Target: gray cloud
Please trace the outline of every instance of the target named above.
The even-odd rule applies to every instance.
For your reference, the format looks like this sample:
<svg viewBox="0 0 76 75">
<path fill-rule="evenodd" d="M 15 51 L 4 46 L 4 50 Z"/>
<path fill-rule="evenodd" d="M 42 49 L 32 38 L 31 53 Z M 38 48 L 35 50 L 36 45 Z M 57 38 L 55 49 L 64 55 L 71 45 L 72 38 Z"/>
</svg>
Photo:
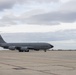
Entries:
<svg viewBox="0 0 76 75">
<path fill-rule="evenodd" d="M 30 24 L 37 24 L 50 25 L 57 25 L 61 23 L 71 23 L 76 22 L 76 0 L 71 0 L 67 2 L 62 4 L 59 10 L 57 11 L 46 13 L 41 14 L 33 15 L 27 18 L 23 18 L 22 21 L 22 22 Z"/>
<path fill-rule="evenodd" d="M 76 22 L 76 1 L 75 0 L 71 0 L 66 3 L 62 4 L 62 5 L 58 11 L 51 12 L 45 13 L 44 14 L 41 10 L 42 13 L 37 13 L 36 11 L 38 10 L 34 11 L 38 14 L 34 14 L 34 13 L 30 11 L 29 15 L 31 16 L 24 15 L 26 14 L 26 13 L 20 16 L 17 16 L 19 17 L 12 15 L 14 16 L 11 15 L 3 16 L 4 17 L 0 19 L 0 23 L 2 27 L 2 25 L 5 26 L 7 24 L 12 25 L 16 25 L 20 23 L 30 24 L 34 24 L 38 25 L 36 24 L 41 25 L 59 25 L 61 23 L 71 23 Z M 46 3 L 46 2 L 50 3 L 48 2 L 56 2 L 60 0 L 2 0 L 4 1 L 0 0 L 0 5 L 1 3 L 0 8 L 1 10 L 6 9 L 8 8 L 6 7 L 11 8 L 14 4 L 19 3 L 27 3 L 40 2 L 38 3 L 42 2 L 40 3 L 44 2 Z M 10 16 L 11 16 L 13 16 L 11 17 Z M 15 17 L 13 18 L 12 17 L 13 17 Z"/>
<path fill-rule="evenodd" d="M 42 3 L 45 2 L 49 2 L 47 3 L 52 2 L 58 2 L 60 0 L 0 0 L 0 11 L 5 10 L 3 9 L 8 9 L 12 8 L 15 4 L 24 4 L 36 2 Z"/>
<path fill-rule="evenodd" d="M 28 18 L 23 17 L 22 19 L 21 16 L 16 16 L 12 14 L 13 15 L 9 15 L 11 14 L 3 16 L 0 20 L 0 25 L 4 25 L 2 26 L 9 25 L 17 25 L 21 23 L 30 24 L 34 24 L 38 25 L 36 24 L 41 25 L 59 25 L 61 23 L 71 23 L 76 22 L 76 12 L 62 13 L 64 12 L 55 12 L 51 13 L 43 14 L 38 15 L 34 15 Z"/>
<path fill-rule="evenodd" d="M 16 4 L 22 4 L 29 5 L 31 2 L 31 4 L 36 3 L 41 3 L 39 4 L 44 3 L 58 2 L 60 0 L 0 0 L 0 11 L 2 11 L 6 9 L 10 9 Z M 22 17 L 22 15 L 20 16 L 16 16 L 13 14 L 6 15 L 5 13 L 4 17 L 3 15 L 1 19 L 0 17 L 0 26 L 16 25 L 21 24 L 24 22 L 22 21 L 23 19 L 25 23 L 25 19 L 20 17 Z M 28 22 L 28 18 L 26 21 L 27 21 L 26 24 Z M 10 12 L 10 11 L 9 10 L 9 12 Z M 26 15 L 25 14 L 25 16 L 26 16 Z M 21 19 L 20 20 L 20 18 L 21 18 Z"/>
<path fill-rule="evenodd" d="M 58 24 L 62 22 L 64 23 L 68 23 L 75 22 L 76 20 L 76 12 L 71 12 L 67 13 L 61 12 L 49 12 L 51 13 L 41 14 L 32 16 L 23 20 L 25 22 L 29 24 L 37 24 L 50 25 Z"/>
<path fill-rule="evenodd" d="M 69 1 L 65 3 L 60 7 L 60 11 L 69 13 L 70 12 L 76 12 L 76 0 L 69 0 Z"/>
<path fill-rule="evenodd" d="M 14 33 L 10 34 L 12 33 L 4 34 L 3 35 L 8 42 L 15 42 L 15 41 L 18 42 L 22 42 L 20 41 L 25 42 L 35 41 L 33 42 L 40 41 L 48 42 L 53 41 L 59 41 L 72 40 L 76 40 L 76 36 L 75 33 L 76 35 L 76 30 L 65 30 L 61 31 L 54 32 L 40 33 Z M 9 37 L 10 37 L 10 38 L 9 39 Z M 30 37 L 31 37 L 31 38 L 30 39 Z M 16 40 L 16 38 L 17 38 L 17 39 Z M 21 39 L 20 40 L 20 38 L 21 38 Z M 12 41 L 12 40 L 13 40 L 14 41 Z"/>
<path fill-rule="evenodd" d="M 10 15 L 4 15 L 0 20 L 0 26 L 6 26 L 13 25 L 17 25 L 19 21 L 18 22 L 18 17 L 12 14 L 8 14 Z"/>
<path fill-rule="evenodd" d="M 12 8 L 12 7 L 15 3 L 15 1 L 13 0 L 0 0 L 0 11 L 3 11 L 1 10 Z"/>
</svg>

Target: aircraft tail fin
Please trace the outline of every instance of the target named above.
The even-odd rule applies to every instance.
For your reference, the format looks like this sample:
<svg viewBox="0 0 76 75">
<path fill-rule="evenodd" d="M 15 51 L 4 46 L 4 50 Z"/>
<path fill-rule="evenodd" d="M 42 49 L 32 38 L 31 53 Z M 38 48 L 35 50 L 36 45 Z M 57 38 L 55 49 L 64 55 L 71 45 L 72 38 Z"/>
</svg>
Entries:
<svg viewBox="0 0 76 75">
<path fill-rule="evenodd" d="M 0 36 L 0 43 L 6 43 L 3 39 L 1 35 Z"/>
</svg>

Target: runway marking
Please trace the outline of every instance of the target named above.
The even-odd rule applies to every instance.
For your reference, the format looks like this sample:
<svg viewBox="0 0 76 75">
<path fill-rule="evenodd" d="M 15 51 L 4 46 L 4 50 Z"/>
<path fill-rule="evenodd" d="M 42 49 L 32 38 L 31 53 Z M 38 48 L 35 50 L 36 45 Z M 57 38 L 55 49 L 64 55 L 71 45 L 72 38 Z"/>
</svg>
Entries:
<svg viewBox="0 0 76 75">
<path fill-rule="evenodd" d="M 25 68 L 23 67 L 10 64 L 0 62 L 0 64 L 2 64 L 15 67 L 16 68 L 12 68 L 12 69 L 19 70 L 26 70 L 24 69 L 35 71 L 43 73 L 55 75 L 59 75 L 60 74 L 56 74 L 51 72 L 45 72 L 49 70 L 36 70 L 28 68 Z"/>
</svg>

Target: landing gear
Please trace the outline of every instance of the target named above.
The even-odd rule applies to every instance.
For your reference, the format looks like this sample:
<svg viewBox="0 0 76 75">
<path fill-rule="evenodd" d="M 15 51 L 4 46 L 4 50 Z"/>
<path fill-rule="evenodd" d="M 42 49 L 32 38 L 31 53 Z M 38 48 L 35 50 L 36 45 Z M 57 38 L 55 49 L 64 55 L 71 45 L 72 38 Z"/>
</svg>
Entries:
<svg viewBox="0 0 76 75">
<path fill-rule="evenodd" d="M 46 52 L 46 50 L 43 51 Z"/>
<path fill-rule="evenodd" d="M 19 52 L 29 52 L 29 50 L 19 50 Z"/>
<path fill-rule="evenodd" d="M 19 52 L 23 52 L 23 50 L 19 50 Z"/>
<path fill-rule="evenodd" d="M 29 52 L 29 50 L 25 50 L 25 52 Z"/>
</svg>

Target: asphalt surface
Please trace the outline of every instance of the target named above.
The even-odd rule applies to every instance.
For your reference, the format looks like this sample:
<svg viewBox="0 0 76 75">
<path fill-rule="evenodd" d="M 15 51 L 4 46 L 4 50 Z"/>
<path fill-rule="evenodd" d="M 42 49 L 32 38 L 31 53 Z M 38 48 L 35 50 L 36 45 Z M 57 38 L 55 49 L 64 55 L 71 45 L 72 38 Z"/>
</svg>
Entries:
<svg viewBox="0 0 76 75">
<path fill-rule="evenodd" d="M 0 51 L 0 75 L 76 75 L 76 51 L 49 51 L 45 52 L 43 51 L 39 51 L 23 52 L 20 53 L 16 51 Z"/>
</svg>

